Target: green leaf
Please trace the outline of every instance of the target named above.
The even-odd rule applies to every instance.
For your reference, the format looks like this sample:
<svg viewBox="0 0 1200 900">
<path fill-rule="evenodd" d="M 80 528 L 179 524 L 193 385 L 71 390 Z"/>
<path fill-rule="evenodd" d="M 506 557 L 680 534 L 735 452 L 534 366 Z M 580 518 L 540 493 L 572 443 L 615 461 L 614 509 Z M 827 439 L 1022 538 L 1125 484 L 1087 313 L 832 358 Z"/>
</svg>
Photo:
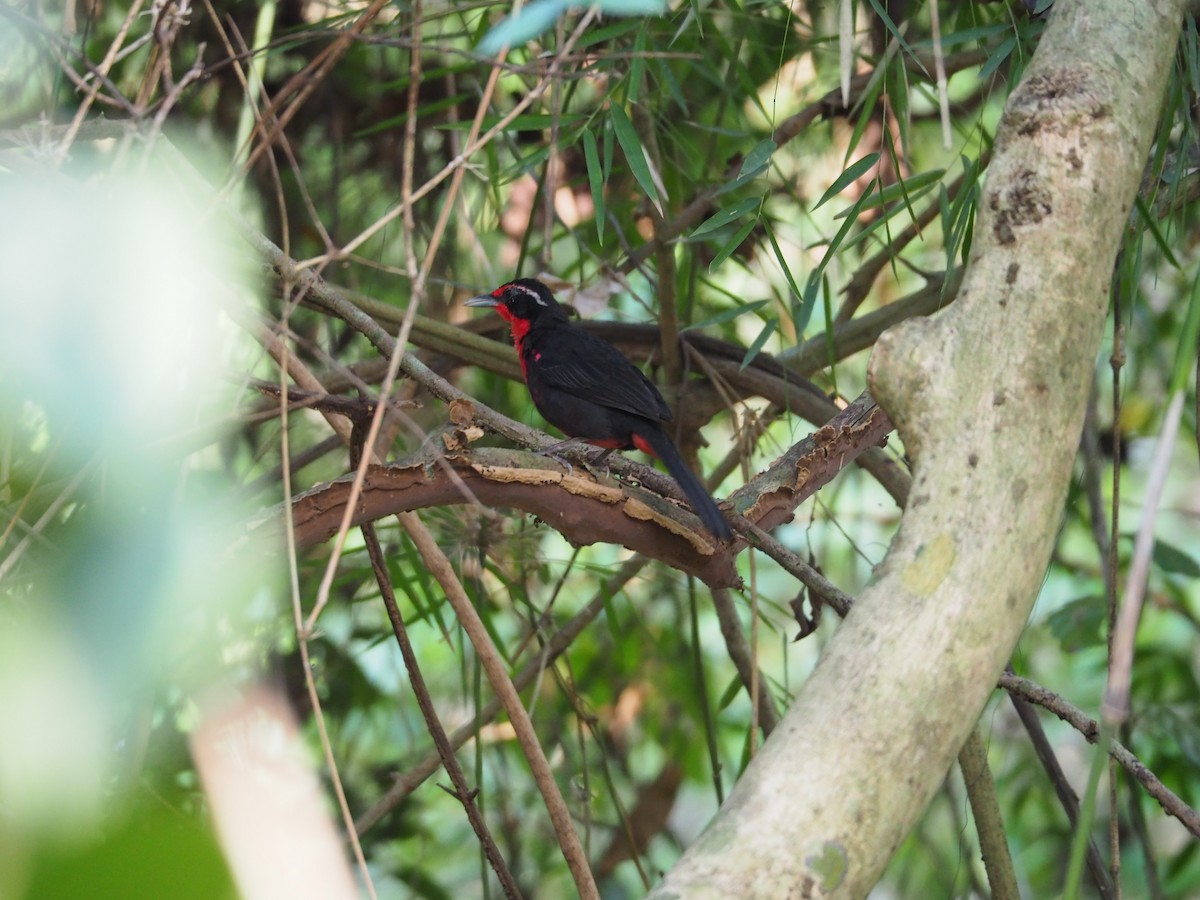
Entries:
<svg viewBox="0 0 1200 900">
<path fill-rule="evenodd" d="M 634 42 L 634 50 L 628 76 L 625 80 L 626 90 L 625 100 L 632 107 L 638 103 L 644 76 L 645 61 L 644 56 L 646 48 L 646 21 L 641 21 Z"/>
<path fill-rule="evenodd" d="M 1003 42 L 982 66 L 978 75 L 978 81 L 982 83 L 986 82 L 1011 54 L 1017 45 L 1017 36 L 1010 36 Z"/>
<path fill-rule="evenodd" d="M 740 366 L 740 370 L 745 369 L 759 353 L 766 342 L 776 330 L 778 325 L 778 318 L 772 317 L 765 322 L 763 327 L 758 335 L 752 343 L 745 354 Z"/>
<path fill-rule="evenodd" d="M 1189 554 L 1163 541 L 1157 541 L 1154 548 L 1152 557 L 1155 564 L 1165 572 L 1192 579 L 1200 577 L 1200 564 Z"/>
<path fill-rule="evenodd" d="M 783 254 L 775 236 L 774 231 L 769 222 L 764 222 L 764 226 L 775 257 L 787 281 L 792 296 L 790 306 L 793 327 L 798 335 L 803 335 L 806 329 L 815 305 L 815 294 L 805 302 L 805 296 L 799 287 Z"/>
<path fill-rule="evenodd" d="M 588 30 L 576 43 L 576 50 L 581 50 L 596 44 L 613 40 L 641 27 L 641 23 L 633 19 L 623 19 Z"/>
<path fill-rule="evenodd" d="M 806 330 L 814 312 L 816 297 L 815 293 L 810 296 L 798 295 L 792 306 L 791 310 L 793 325 L 796 330 L 797 334 L 803 334 Z M 833 329 L 831 320 L 827 325 L 826 330 L 827 336 L 832 340 Z"/>
<path fill-rule="evenodd" d="M 735 178 L 720 187 L 716 192 L 714 196 L 720 196 L 742 187 L 768 170 L 768 165 L 764 163 L 752 170 L 746 170 L 743 165 L 743 171 Z"/>
<path fill-rule="evenodd" d="M 758 220 L 752 219 L 742 226 L 718 251 L 708 268 L 709 273 L 715 272 L 741 244 L 746 238 Z"/>
<path fill-rule="evenodd" d="M 815 270 L 811 273 L 806 284 L 803 302 L 803 306 L 810 306 L 815 303 L 815 297 L 826 267 L 835 254 L 841 247 L 847 234 L 857 219 L 857 214 L 870 195 L 865 193 L 852 205 L 850 214 L 846 216 L 834 239 L 830 242 L 822 259 Z"/>
<path fill-rule="evenodd" d="M 852 110 L 856 115 L 855 126 L 847 145 L 847 158 L 857 149 L 868 127 L 872 125 L 878 118 L 876 114 L 877 105 L 885 85 L 884 73 L 888 71 L 888 66 L 877 66 L 871 76 L 865 89 L 860 95 Z"/>
<path fill-rule="evenodd" d="M 19 897 L 64 897 L 86 895 L 96 898 L 147 896 L 170 896 L 184 900 L 238 895 L 210 823 L 206 819 L 178 814 L 164 802 L 159 806 L 143 800 L 134 810 L 123 810 L 88 839 L 49 848 L 50 842 L 39 848 L 39 853 L 16 857 L 27 868 L 18 871 L 22 879 Z M 6 881 L 13 879 L 11 863 Z M 17 853 L 28 852 L 28 848 L 20 847 Z M 14 833 L 28 838 L 18 828 Z"/>
<path fill-rule="evenodd" d="M 641 16 L 662 15 L 668 10 L 667 3 L 662 0 L 595 0 L 593 5 L 606 15 L 617 16 Z"/>
<path fill-rule="evenodd" d="M 948 191 L 945 185 L 940 184 L 938 194 L 939 217 L 943 238 L 943 248 L 945 255 L 947 273 L 953 266 L 956 241 L 953 231 L 953 222 L 951 206 Z"/>
<path fill-rule="evenodd" d="M 1179 269 L 1180 265 L 1177 259 L 1167 243 L 1165 238 L 1158 226 L 1158 222 L 1141 197 L 1137 196 L 1135 200 L 1135 208 L 1143 222 L 1153 238 L 1156 244 L 1167 260 L 1174 268 Z"/>
<path fill-rule="evenodd" d="M 968 208 L 966 221 L 966 225 L 963 231 L 961 246 L 961 258 L 964 264 L 969 259 L 972 246 L 977 204 L 971 204 Z"/>
<path fill-rule="evenodd" d="M 357 139 L 369 137 L 379 133 L 402 131 L 409 114 L 405 112 L 394 116 L 389 116 L 366 127 L 353 132 L 353 137 Z M 469 92 L 463 92 L 440 100 L 422 104 L 419 111 L 419 117 L 429 116 L 460 105 L 472 96 Z M 435 127 L 447 129 L 448 122 Z"/>
<path fill-rule="evenodd" d="M 680 82 L 671 66 L 665 60 L 656 57 L 652 61 L 660 83 L 664 86 L 682 115 L 687 115 L 689 109 L 687 100 L 684 95 Z"/>
<path fill-rule="evenodd" d="M 495 26 L 478 45 L 478 52 L 485 55 L 497 54 L 502 48 L 519 46 L 551 29 L 573 4 L 570 0 L 532 0 L 515 15 L 507 17 Z"/>
<path fill-rule="evenodd" d="M 1073 652 L 1090 647 L 1101 645 L 1104 641 L 1103 623 L 1106 617 L 1106 604 L 1104 598 L 1092 595 L 1078 598 L 1065 604 L 1046 618 L 1046 625 L 1065 651 Z"/>
<path fill-rule="evenodd" d="M 889 107 L 888 116 L 895 116 L 899 132 L 898 139 L 902 148 L 910 147 L 909 127 L 911 123 L 909 70 L 901 56 L 897 55 L 888 66 L 895 74 L 885 74 L 884 91 Z M 896 146 L 897 137 L 889 127 L 882 130 L 882 138 L 897 180 L 902 176 L 901 163 L 908 155 L 906 151 Z"/>
<path fill-rule="evenodd" d="M 697 227 L 691 234 L 689 238 L 695 238 L 731 224 L 747 213 L 757 208 L 762 203 L 761 198 L 745 198 L 732 206 L 721 210 L 711 216 Z"/>
<path fill-rule="evenodd" d="M 825 192 L 812 209 L 817 209 L 830 199 L 838 194 L 850 184 L 856 181 L 865 173 L 878 163 L 881 154 L 875 152 L 859 160 L 846 169 Z"/>
<path fill-rule="evenodd" d="M 978 162 L 963 155 L 964 175 L 958 195 L 954 199 L 950 207 L 949 226 L 942 232 L 951 236 L 946 242 L 946 256 L 951 265 L 960 244 L 965 239 L 971 211 L 975 208 L 978 200 Z"/>
<path fill-rule="evenodd" d="M 755 312 L 768 304 L 769 300 L 760 300 L 749 303 L 741 304 L 721 312 L 709 318 L 681 329 L 681 332 L 693 331 L 726 323 L 746 314 Z"/>
<path fill-rule="evenodd" d="M 576 113 L 565 113 L 556 116 L 537 114 L 529 114 L 518 116 L 506 124 L 506 129 L 512 131 L 535 131 L 548 129 L 557 123 L 560 127 L 575 125 L 586 120 L 587 116 Z M 474 127 L 474 120 L 438 123 L 435 127 L 440 130 L 465 132 Z M 485 131 L 496 125 L 503 117 L 499 115 L 488 115 L 480 123 L 481 130 Z M 425 116 L 427 107 L 431 112 L 448 105 L 441 103 L 424 105 L 419 112 Z M 407 117 L 406 113 L 396 118 L 397 125 L 402 124 Z M 356 137 L 362 133 L 357 132 Z"/>
<path fill-rule="evenodd" d="M 869 0 L 870 4 L 890 34 L 898 43 L 905 53 L 913 60 L 924 75 L 932 81 L 930 74 L 920 62 L 913 48 L 907 42 L 884 8 L 878 0 Z"/>
<path fill-rule="evenodd" d="M 742 691 L 742 682 L 735 674 L 732 678 L 726 688 L 722 693 L 716 705 L 717 711 L 721 711 L 728 707 L 733 701 Z"/>
<path fill-rule="evenodd" d="M 602 247 L 606 220 L 606 213 L 604 203 L 604 179 L 599 157 L 599 153 L 595 137 L 591 129 L 585 129 L 582 134 L 587 169 L 594 208 L 594 217 L 596 222 L 598 242 Z"/>
<path fill-rule="evenodd" d="M 613 597 L 608 591 L 604 591 L 603 596 L 603 603 L 605 611 L 604 620 L 608 627 L 610 635 L 619 647 L 622 643 L 622 628 L 618 613 L 617 606 L 613 602 Z"/>
<path fill-rule="evenodd" d="M 1169 387 L 1170 396 L 1183 389 L 1188 376 L 1197 360 L 1197 348 L 1200 341 L 1200 270 L 1198 270 L 1190 295 L 1188 308 L 1180 335 Z"/>
<path fill-rule="evenodd" d="M 737 177 L 740 180 L 766 166 L 777 145 L 773 140 L 765 139 L 757 144 L 746 156 Z"/>
<path fill-rule="evenodd" d="M 1011 32 L 1012 26 L 1007 22 L 984 25 L 964 29 L 951 33 L 942 32 L 941 43 L 944 50 L 954 47 L 977 42 L 987 45 L 991 43 L 1000 36 Z"/>
<path fill-rule="evenodd" d="M 823 273 L 821 281 L 822 290 L 821 294 L 824 316 L 825 327 L 824 331 L 826 348 L 832 392 L 836 396 L 839 392 L 837 384 L 837 366 L 836 345 L 834 339 L 834 315 L 831 298 L 832 292 L 828 276 Z"/>
<path fill-rule="evenodd" d="M 908 203 L 894 205 L 843 244 L 841 249 L 845 251 L 854 247 L 871 236 L 879 229 L 886 226 L 897 216 L 907 210 L 911 212 L 910 202 L 919 199 L 936 188 L 937 182 L 908 195 Z M 867 203 L 863 204 L 864 209 L 872 205 L 870 201 L 877 195 L 872 193 L 867 195 Z M 839 214 L 836 218 L 843 218 L 848 214 L 844 212 Z M 914 213 L 911 218 L 915 220 L 916 217 Z"/>
<path fill-rule="evenodd" d="M 879 191 L 868 194 L 868 199 L 861 209 L 866 209 L 889 204 L 902 197 L 911 196 L 915 198 L 926 188 L 930 187 L 941 179 L 945 173 L 945 169 L 937 169 L 915 175 L 901 182 L 891 184 Z M 841 218 L 848 214 L 848 210 L 837 214 L 834 218 Z"/>
<path fill-rule="evenodd" d="M 602 150 L 604 179 L 606 184 L 611 177 L 614 155 L 614 133 L 611 123 L 607 123 L 604 129 Z"/>
<path fill-rule="evenodd" d="M 788 283 L 790 289 L 793 295 L 797 299 L 801 297 L 801 292 L 795 279 L 777 241 L 774 231 L 769 222 L 765 222 L 764 225 L 771 247 L 778 263 Z"/>
<path fill-rule="evenodd" d="M 660 202 L 646 156 L 635 129 L 620 104 L 614 103 L 610 107 L 612 124 L 618 141 L 624 153 L 631 172 L 642 189 L 655 205 L 659 206 Z"/>
<path fill-rule="evenodd" d="M 1191 709 L 1190 705 L 1182 710 L 1174 708 L 1174 704 L 1152 702 L 1146 705 L 1139 714 L 1139 727 L 1143 721 L 1146 735 L 1156 741 L 1155 746 L 1175 746 L 1179 748 L 1179 752 L 1192 768 L 1200 766 L 1200 727 L 1195 720 L 1194 715 L 1188 715 Z M 1182 670 L 1186 670 L 1186 662 L 1177 659 L 1171 661 Z"/>
</svg>

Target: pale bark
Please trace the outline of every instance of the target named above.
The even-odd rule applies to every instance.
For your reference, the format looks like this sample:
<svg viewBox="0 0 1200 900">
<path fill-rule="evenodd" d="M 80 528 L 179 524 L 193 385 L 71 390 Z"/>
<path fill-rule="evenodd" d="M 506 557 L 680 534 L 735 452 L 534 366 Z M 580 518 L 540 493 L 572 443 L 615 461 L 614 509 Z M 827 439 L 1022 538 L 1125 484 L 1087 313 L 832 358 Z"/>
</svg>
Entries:
<svg viewBox="0 0 1200 900">
<path fill-rule="evenodd" d="M 956 305 L 936 319 L 909 322 L 882 336 L 872 359 L 873 390 L 899 428 L 915 464 L 914 484 L 903 521 L 887 557 L 835 636 L 808 683 L 710 826 L 653 893 L 652 897 L 861 897 L 871 888 L 936 791 L 998 680 L 1037 594 L 1055 537 L 1103 327 L 1114 258 L 1142 174 L 1183 14 L 1184 0 L 1059 0 L 1029 68 L 1007 104 L 979 212 L 970 264 Z"/>
</svg>

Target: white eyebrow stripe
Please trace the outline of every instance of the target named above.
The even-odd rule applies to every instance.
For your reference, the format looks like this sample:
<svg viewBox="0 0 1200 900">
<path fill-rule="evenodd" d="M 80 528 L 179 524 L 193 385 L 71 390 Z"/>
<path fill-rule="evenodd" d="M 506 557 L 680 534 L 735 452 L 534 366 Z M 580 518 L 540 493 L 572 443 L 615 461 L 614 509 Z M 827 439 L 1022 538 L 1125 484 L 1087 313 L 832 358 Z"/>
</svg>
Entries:
<svg viewBox="0 0 1200 900">
<path fill-rule="evenodd" d="M 524 285 L 513 284 L 511 288 L 525 293 L 533 298 L 539 305 L 546 306 L 547 304 L 535 290 Z"/>
</svg>

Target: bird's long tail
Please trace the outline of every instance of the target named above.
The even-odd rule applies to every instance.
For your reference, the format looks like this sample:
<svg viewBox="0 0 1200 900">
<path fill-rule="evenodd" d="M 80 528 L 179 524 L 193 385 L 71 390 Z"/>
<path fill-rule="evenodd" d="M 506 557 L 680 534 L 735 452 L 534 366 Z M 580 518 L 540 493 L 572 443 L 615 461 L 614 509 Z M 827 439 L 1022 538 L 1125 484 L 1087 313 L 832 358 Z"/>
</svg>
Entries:
<svg viewBox="0 0 1200 900">
<path fill-rule="evenodd" d="M 711 534 L 718 539 L 726 540 L 732 537 L 730 526 L 706 488 L 692 471 L 669 436 L 660 427 L 641 429 L 635 436 L 635 444 L 659 458 L 679 485 L 698 517 Z"/>
</svg>

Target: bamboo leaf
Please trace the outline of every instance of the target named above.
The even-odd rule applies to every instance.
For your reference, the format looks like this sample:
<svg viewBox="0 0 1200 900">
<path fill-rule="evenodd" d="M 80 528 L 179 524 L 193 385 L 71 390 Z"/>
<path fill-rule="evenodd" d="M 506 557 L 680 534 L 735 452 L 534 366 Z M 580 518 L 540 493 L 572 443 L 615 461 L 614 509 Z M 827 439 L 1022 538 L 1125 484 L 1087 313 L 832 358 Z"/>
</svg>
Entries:
<svg viewBox="0 0 1200 900">
<path fill-rule="evenodd" d="M 502 48 L 520 46 L 551 29 L 572 5 L 570 0 L 532 0 L 517 13 L 507 17 L 495 26 L 480 42 L 477 49 L 479 53 L 486 55 L 497 54 Z"/>
<path fill-rule="evenodd" d="M 981 68 L 978 77 L 980 82 L 986 81 L 1009 57 L 1017 45 L 1017 36 L 1010 36 L 1002 42 L 996 50 L 988 59 Z"/>
<path fill-rule="evenodd" d="M 641 23 L 634 19 L 622 19 L 588 30 L 586 34 L 582 35 L 576 45 L 576 49 L 581 50 L 602 43 L 612 41 L 641 27 Z"/>
<path fill-rule="evenodd" d="M 1192 556 L 1181 549 L 1169 543 L 1160 540 L 1155 543 L 1153 551 L 1153 558 L 1156 565 L 1165 572 L 1178 575 L 1188 579 L 1200 578 L 1200 566 Z"/>
<path fill-rule="evenodd" d="M 662 0 L 597 0 L 594 4 L 605 15 L 630 17 L 628 16 L 641 16 L 662 15 L 668 10 L 667 3 Z"/>
<path fill-rule="evenodd" d="M 868 195 L 864 194 L 852 207 L 850 214 L 846 216 L 844 221 L 834 238 L 829 244 L 826 251 L 817 267 L 811 274 L 806 285 L 804 300 L 805 305 L 812 303 L 826 267 L 833 256 L 842 246 L 847 234 L 857 219 L 857 214 L 866 201 Z"/>
<path fill-rule="evenodd" d="M 886 210 L 865 228 L 843 243 L 842 250 L 849 250 L 868 238 L 881 228 L 885 227 L 889 224 L 900 214 L 911 208 L 906 204 L 897 204 Z M 917 200 L 934 190 L 938 186 L 935 182 L 910 195 L 910 200 Z M 844 217 L 847 213 L 843 212 L 838 218 Z M 915 219 L 916 215 L 912 213 L 911 218 Z M 863 208 L 867 207 L 870 203 L 866 203 Z M 866 196 L 873 198 L 874 194 Z"/>
<path fill-rule="evenodd" d="M 755 225 L 757 220 L 753 219 L 743 225 L 733 237 L 719 250 L 709 266 L 708 271 L 712 273 L 741 245 Z"/>
<path fill-rule="evenodd" d="M 858 160 L 847 168 L 826 191 L 814 206 L 814 210 L 818 208 L 845 189 L 848 185 L 856 181 L 869 170 L 879 162 L 880 154 L 876 152 Z"/>
<path fill-rule="evenodd" d="M 656 206 L 660 206 L 660 201 L 643 147 L 633 126 L 620 104 L 614 103 L 610 107 L 612 122 L 616 137 L 624 153 L 631 172 L 641 188 Z"/>
<path fill-rule="evenodd" d="M 745 198 L 732 206 L 718 211 L 702 223 L 691 233 L 690 237 L 695 238 L 709 233 L 732 223 L 747 213 L 757 208 L 762 203 L 761 198 Z"/>
<path fill-rule="evenodd" d="M 746 156 L 737 177 L 740 180 L 758 171 L 766 166 L 777 145 L 773 140 L 765 139 L 757 144 Z"/>
<path fill-rule="evenodd" d="M 585 129 L 582 134 L 586 164 L 594 208 L 594 218 L 596 223 L 598 243 L 602 246 L 603 242 L 606 218 L 604 202 L 604 179 L 596 139 L 591 129 Z"/>
<path fill-rule="evenodd" d="M 1177 269 L 1181 267 L 1160 229 L 1156 218 L 1147 207 L 1143 199 L 1139 195 L 1135 199 L 1135 207 L 1144 224 L 1150 232 L 1157 246 L 1172 267 Z"/>
<path fill-rule="evenodd" d="M 797 299 L 801 297 L 801 292 L 794 278 L 778 243 L 773 229 L 769 223 L 765 223 L 765 229 L 774 254 L 779 265 L 784 274 L 793 295 Z"/>
<path fill-rule="evenodd" d="M 889 204 L 902 197 L 917 198 L 928 188 L 940 180 L 945 173 L 945 169 L 937 169 L 915 175 L 901 182 L 890 184 L 881 190 L 867 194 L 868 198 L 862 209 L 866 209 Z M 835 218 L 841 218 L 849 214 L 849 209 L 836 214 Z"/>
<path fill-rule="evenodd" d="M 768 300 L 761 300 L 742 304 L 723 311 L 709 318 L 681 329 L 681 332 L 693 331 L 727 323 L 746 314 L 755 312 L 768 304 Z"/>
<path fill-rule="evenodd" d="M 764 325 L 760 332 L 748 349 L 742 361 L 740 368 L 744 370 L 746 366 L 750 364 L 762 349 L 766 342 L 776 330 L 778 325 L 778 318 L 772 317 L 764 323 Z"/>
<path fill-rule="evenodd" d="M 635 36 L 633 58 L 630 65 L 629 74 L 625 80 L 626 88 L 625 100 L 632 107 L 639 103 L 641 89 L 644 77 L 646 38 L 647 27 L 646 22 L 642 21 Z"/>
<path fill-rule="evenodd" d="M 517 47 L 550 30 L 567 11 L 579 5 L 571 0 L 533 0 L 524 6 L 515 14 L 507 17 L 487 33 L 478 46 L 478 52 L 487 55 L 495 54 L 505 47 Z M 595 4 L 603 14 L 614 16 L 628 16 L 661 15 L 667 10 L 666 3 L 661 0 L 598 0 Z"/>
<path fill-rule="evenodd" d="M 869 0 L 870 4 L 885 26 L 891 37 L 895 39 L 908 57 L 914 62 L 927 79 L 932 80 L 930 74 L 917 57 L 914 50 L 894 23 L 879 0 Z"/>
<path fill-rule="evenodd" d="M 1169 387 L 1169 395 L 1183 390 L 1192 367 L 1197 364 L 1197 349 L 1200 342 L 1200 270 L 1193 282 L 1187 311 L 1180 334 Z"/>
</svg>

